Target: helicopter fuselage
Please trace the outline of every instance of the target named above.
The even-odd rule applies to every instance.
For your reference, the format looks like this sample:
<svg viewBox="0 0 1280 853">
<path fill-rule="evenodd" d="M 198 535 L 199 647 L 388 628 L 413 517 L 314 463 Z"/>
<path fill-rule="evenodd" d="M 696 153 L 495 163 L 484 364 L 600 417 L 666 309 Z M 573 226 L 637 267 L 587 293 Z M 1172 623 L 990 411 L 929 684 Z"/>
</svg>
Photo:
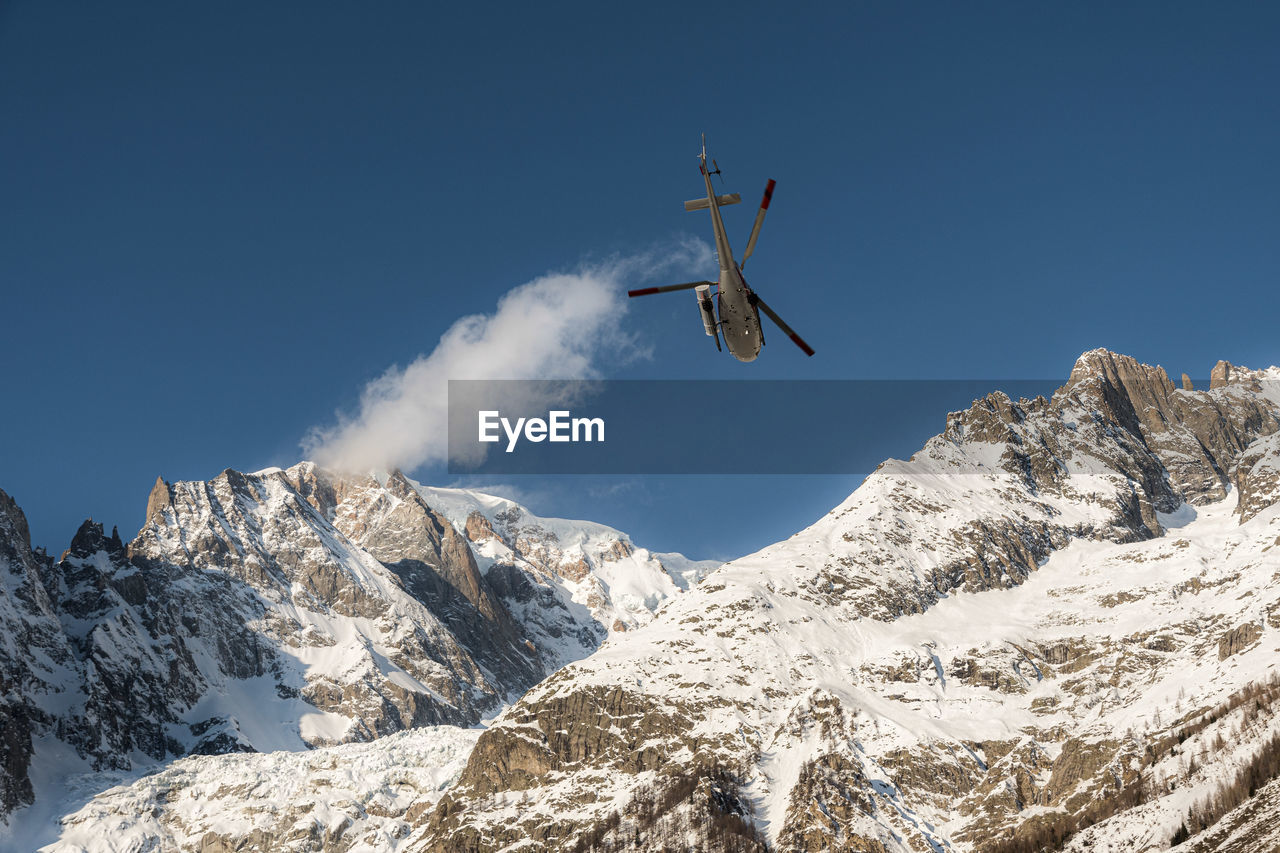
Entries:
<svg viewBox="0 0 1280 853">
<path fill-rule="evenodd" d="M 699 164 L 705 181 L 713 227 L 719 269 L 717 307 L 720 331 L 731 354 L 741 362 L 752 362 L 759 356 L 763 341 L 762 329 L 753 294 L 733 256 L 705 160 Z"/>
</svg>

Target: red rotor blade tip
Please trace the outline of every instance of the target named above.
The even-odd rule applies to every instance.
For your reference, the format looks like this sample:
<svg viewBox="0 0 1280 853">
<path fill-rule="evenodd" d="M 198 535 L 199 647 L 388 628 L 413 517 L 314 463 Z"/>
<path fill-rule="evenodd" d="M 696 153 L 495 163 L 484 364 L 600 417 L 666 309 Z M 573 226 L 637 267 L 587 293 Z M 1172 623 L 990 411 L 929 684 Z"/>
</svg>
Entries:
<svg viewBox="0 0 1280 853">
<path fill-rule="evenodd" d="M 761 209 L 767 209 L 771 201 L 772 196 L 776 181 L 772 179 L 769 179 L 765 190 L 761 204 Z"/>
</svg>

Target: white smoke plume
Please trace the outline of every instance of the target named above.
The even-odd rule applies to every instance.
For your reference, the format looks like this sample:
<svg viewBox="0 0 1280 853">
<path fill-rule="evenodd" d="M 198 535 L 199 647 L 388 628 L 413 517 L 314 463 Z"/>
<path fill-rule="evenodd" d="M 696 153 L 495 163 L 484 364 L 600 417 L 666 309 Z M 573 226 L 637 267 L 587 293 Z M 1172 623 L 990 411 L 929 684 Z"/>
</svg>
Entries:
<svg viewBox="0 0 1280 853">
<path fill-rule="evenodd" d="M 447 459 L 448 379 L 587 379 L 601 377 L 600 368 L 608 361 L 620 362 L 644 354 L 638 342 L 621 329 L 620 321 L 627 309 L 626 286 L 678 271 L 701 273 L 713 262 L 708 244 L 689 238 L 672 247 L 585 264 L 573 272 L 547 274 L 506 292 L 492 313 L 462 317 L 447 330 L 431 353 L 419 356 L 406 367 L 393 366 L 363 389 L 357 415 L 338 414 L 337 425 L 313 428 L 301 444 L 307 457 L 326 467 L 353 473 L 398 468 L 408 471 Z"/>
</svg>

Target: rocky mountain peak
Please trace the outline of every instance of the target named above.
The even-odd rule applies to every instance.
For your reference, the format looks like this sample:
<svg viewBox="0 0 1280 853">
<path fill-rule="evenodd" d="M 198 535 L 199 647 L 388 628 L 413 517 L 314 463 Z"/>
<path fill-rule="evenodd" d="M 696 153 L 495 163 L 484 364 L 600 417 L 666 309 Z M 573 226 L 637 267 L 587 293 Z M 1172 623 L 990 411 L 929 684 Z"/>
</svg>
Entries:
<svg viewBox="0 0 1280 853">
<path fill-rule="evenodd" d="M 1043 411 L 1047 403 L 1044 397 L 1038 396 L 1032 400 L 1022 399 L 1015 401 L 1004 392 L 996 390 L 974 401 L 968 410 L 948 414 L 945 436 L 954 442 L 971 441 L 996 444 L 1021 442 L 1019 427 L 1030 415 Z"/>
<path fill-rule="evenodd" d="M 24 551 L 30 551 L 30 535 L 27 521 L 24 514 L 12 497 L 0 489 L 0 547 Z"/>
<path fill-rule="evenodd" d="M 86 520 L 57 564 L 31 549 L 25 517 L 12 499 L 0 491 L 0 673 L 0 833 L 6 814 L 36 797 L 30 773 L 34 744 L 75 755 L 68 767 L 101 772 L 191 754 L 300 749 L 378 738 L 405 729 L 438 724 L 473 725 L 563 664 L 595 651 L 624 612 L 633 626 L 681 589 L 661 561 L 604 525 L 537 517 L 510 501 L 464 490 L 431 490 L 400 473 L 346 476 L 306 463 L 250 473 L 227 469 L 208 481 L 156 481 L 148 497 L 146 522 L 129 546 L 98 522 Z M 475 547 L 464 532 L 469 511 L 482 518 L 487 507 L 521 527 Z M 573 585 L 553 570 L 562 558 L 584 567 Z M 536 567 L 506 540 L 543 559 Z M 680 570 L 704 571 L 671 554 Z M 655 578 L 667 585 L 654 594 Z"/>
<path fill-rule="evenodd" d="M 57 608 L 59 582 L 51 560 L 41 551 L 32 551 L 27 518 L 15 501 L 0 489 L 0 821 L 11 810 L 31 803 L 36 795 L 29 776 L 33 757 L 32 734 L 53 719 L 41 698 L 57 692 L 58 685 L 74 655 L 59 622 Z"/>
<path fill-rule="evenodd" d="M 1134 359 L 1097 349 L 1081 356 L 1068 383 L 1054 398 L 1089 407 L 1142 442 L 1170 481 L 1169 496 L 1195 504 L 1225 497 L 1233 462 L 1251 441 L 1280 429 L 1280 411 L 1274 399 L 1257 394 L 1260 372 L 1246 371 L 1232 375 L 1229 363 L 1219 362 L 1210 390 L 1198 392 L 1187 388 L 1175 389 L 1162 368 L 1142 365 Z"/>
<path fill-rule="evenodd" d="M 1210 389 L 1223 387 L 1231 383 L 1232 379 L 1232 367 L 1231 363 L 1225 360 L 1219 360 L 1212 369 L 1210 375 Z"/>
<path fill-rule="evenodd" d="M 145 514 L 148 519 L 170 507 L 172 502 L 172 497 L 169 484 L 162 477 L 158 476 L 148 497 Z"/>
<path fill-rule="evenodd" d="M 110 536 L 105 536 L 103 524 L 88 519 L 81 524 L 74 536 L 68 549 L 61 555 L 60 560 L 65 560 L 70 557 L 83 558 L 99 551 L 112 555 L 123 555 L 126 548 L 118 533 L 118 528 L 114 526 Z"/>
<path fill-rule="evenodd" d="M 1280 381 L 1280 368 L 1274 367 L 1255 370 L 1247 367 L 1234 365 L 1226 361 L 1221 361 L 1214 367 L 1214 374 L 1220 379 L 1216 387 L 1239 386 L 1255 393 L 1260 393 L 1275 401 L 1280 399 L 1280 391 L 1275 387 Z"/>
<path fill-rule="evenodd" d="M 1142 364 L 1132 357 L 1102 348 L 1098 348 L 1081 354 L 1074 364 L 1068 379 L 1067 385 L 1090 378 L 1102 378 L 1121 385 L 1133 382 L 1147 382 L 1169 387 L 1172 391 L 1172 385 L 1163 367 Z"/>
<path fill-rule="evenodd" d="M 482 543 L 490 539 L 499 539 L 493 528 L 492 524 L 484 514 L 477 510 L 472 510 L 467 516 L 464 530 L 468 539 L 474 543 Z"/>
</svg>

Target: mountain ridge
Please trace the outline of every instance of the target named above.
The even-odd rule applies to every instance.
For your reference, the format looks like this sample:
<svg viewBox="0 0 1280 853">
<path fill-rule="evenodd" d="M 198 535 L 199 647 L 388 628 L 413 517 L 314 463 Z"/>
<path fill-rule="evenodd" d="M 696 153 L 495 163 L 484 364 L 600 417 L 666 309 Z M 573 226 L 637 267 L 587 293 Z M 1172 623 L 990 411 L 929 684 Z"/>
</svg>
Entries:
<svg viewBox="0 0 1280 853">
<path fill-rule="evenodd" d="M 636 635 L 621 636 L 536 686 L 483 733 L 461 776 L 406 850 L 490 850 L 532 839 L 549 849 L 572 849 L 585 837 L 602 849 L 628 849 L 616 826 L 626 827 L 630 798 L 646 786 L 679 785 L 679 774 L 734 767 L 742 790 L 733 797 L 709 789 L 706 801 L 752 819 L 778 849 L 898 850 L 955 848 L 956 843 L 1008 833 L 1016 841 L 1021 811 L 1050 807 L 1073 821 L 1097 793 L 1045 794 L 1097 784 L 1090 774 L 1124 758 L 1119 745 L 1062 737 L 1037 719 L 1065 714 L 1060 727 L 1099 704 L 1070 671 L 1116 665 L 1119 648 L 1148 639 L 1038 636 L 1024 625 L 1004 642 L 948 649 L 941 633 L 886 652 L 854 641 L 931 614 L 944 604 L 1018 593 L 1036 573 L 1089 543 L 1102 549 L 1144 549 L 1182 522 L 1183 508 L 1213 507 L 1219 524 L 1237 454 L 1280 429 L 1273 388 L 1252 389 L 1280 377 L 1278 371 L 1239 372 L 1240 381 L 1199 392 L 1174 389 L 1163 371 L 1101 349 L 1085 353 L 1054 398 L 1014 401 L 997 392 L 948 417 L 947 428 L 907 462 L 886 462 L 842 504 L 805 532 L 720 568 Z M 948 690 L 970 693 L 956 708 L 1032 693 L 1031 685 L 1060 679 L 1086 695 L 1058 689 L 1014 716 L 1039 734 L 1014 737 L 961 718 L 942 729 L 913 709 L 934 703 L 949 709 Z M 969 806 L 981 815 L 943 830 L 939 804 L 986 787 L 991 792 Z M 1113 603 L 1081 602 L 1084 612 L 1107 611 L 1143 596 L 1121 587 Z M 515 812 L 487 805 L 505 792 L 520 792 L 531 805 Z M 1238 523 L 1250 530 L 1277 523 L 1274 504 Z M 992 772 L 997 749 L 1004 749 L 1008 776 Z M 932 696 L 927 700 L 894 691 L 899 683 Z M 1138 697 L 1122 668 L 1114 677 Z"/>
<path fill-rule="evenodd" d="M 1177 850 L 1244 852 L 1280 815 L 1274 783 L 1208 821 L 1201 806 L 1280 729 L 1280 601 L 1272 591 L 1280 575 L 1280 368 L 1252 371 L 1220 361 L 1206 390 L 1175 387 L 1163 370 L 1105 350 L 1091 350 L 1052 397 L 1016 401 L 996 391 L 947 416 L 943 430 L 909 459 L 885 461 L 844 501 L 803 532 L 705 574 L 676 565 L 623 591 L 617 580 L 651 571 L 651 555 L 625 541 L 594 538 L 597 526 L 562 528 L 506 501 L 423 486 L 401 476 L 338 484 L 305 465 L 153 491 L 157 511 L 200 521 L 158 521 L 130 556 L 162 562 L 191 544 L 192 560 L 257 577 L 263 589 L 278 569 L 322 600 L 331 595 L 308 569 L 245 555 L 307 553 L 291 538 L 274 550 L 239 552 L 217 531 L 314 516 L 406 589 L 417 571 L 426 599 L 446 597 L 522 629 L 529 657 L 508 643 L 478 656 L 495 662 L 536 659 L 549 672 L 470 741 L 448 726 L 407 731 L 420 755 L 441 755 L 441 775 L 415 776 L 413 795 L 391 800 L 379 786 L 395 763 L 385 736 L 367 743 L 368 784 L 337 800 L 312 787 L 294 808 L 239 795 L 227 767 L 258 775 L 272 756 L 183 758 L 164 776 L 139 780 L 67 816 L 65 835 L 50 851 L 111 849 L 95 840 L 140 802 L 151 812 L 123 824 L 134 839 L 168 837 L 185 849 L 588 850 L 654 849 L 908 851 L 1163 850 L 1186 821 L 1198 828 Z M 352 745 L 318 746 L 301 762 L 323 788 L 324 768 Z M 221 490 L 227 513 L 192 511 Z M 49 576 L 37 559 L 28 582 L 47 586 Z M 460 640 L 458 666 L 480 659 Z M 359 613 L 358 591 L 334 601 Z M 89 550 L 94 561 L 119 549 L 102 543 Z M 209 796 L 221 805 L 204 814 L 193 804 Z M 110 580 L 124 590 L 131 575 L 121 567 Z M 269 490 L 286 489 L 295 498 L 272 503 Z"/>
<path fill-rule="evenodd" d="M 501 503 L 510 519 L 524 518 L 521 541 L 477 564 L 477 555 L 503 545 L 506 528 L 491 529 L 479 544 L 427 503 L 420 488 L 396 471 L 379 480 L 336 475 L 307 462 L 247 475 L 230 469 L 206 482 L 156 482 L 148 498 L 147 521 L 129 544 L 87 520 L 58 561 L 31 549 L 24 516 L 12 499 L 0 492 L 0 525 L 8 567 L 0 615 L 10 639 L 0 669 L 7 691 L 0 709 L 7 721 L 1 811 L 5 816 L 38 798 L 31 781 L 42 751 L 61 756 L 69 774 L 124 772 L 189 754 L 297 749 L 367 740 L 426 725 L 474 725 L 567 660 L 589 653 L 615 629 L 613 599 L 595 573 L 620 560 L 652 577 L 668 577 L 664 563 L 614 529 L 587 522 L 580 542 L 540 541 L 536 522 L 550 524 L 568 538 L 577 523 L 537 518 L 512 501 Z M 632 625 L 661 603 L 655 599 L 625 608 Z M 680 571 L 705 571 L 711 566 L 678 561 Z M 524 560 L 521 550 L 542 555 L 537 568 Z M 584 589 L 596 596 L 590 602 L 573 600 Z"/>
</svg>

